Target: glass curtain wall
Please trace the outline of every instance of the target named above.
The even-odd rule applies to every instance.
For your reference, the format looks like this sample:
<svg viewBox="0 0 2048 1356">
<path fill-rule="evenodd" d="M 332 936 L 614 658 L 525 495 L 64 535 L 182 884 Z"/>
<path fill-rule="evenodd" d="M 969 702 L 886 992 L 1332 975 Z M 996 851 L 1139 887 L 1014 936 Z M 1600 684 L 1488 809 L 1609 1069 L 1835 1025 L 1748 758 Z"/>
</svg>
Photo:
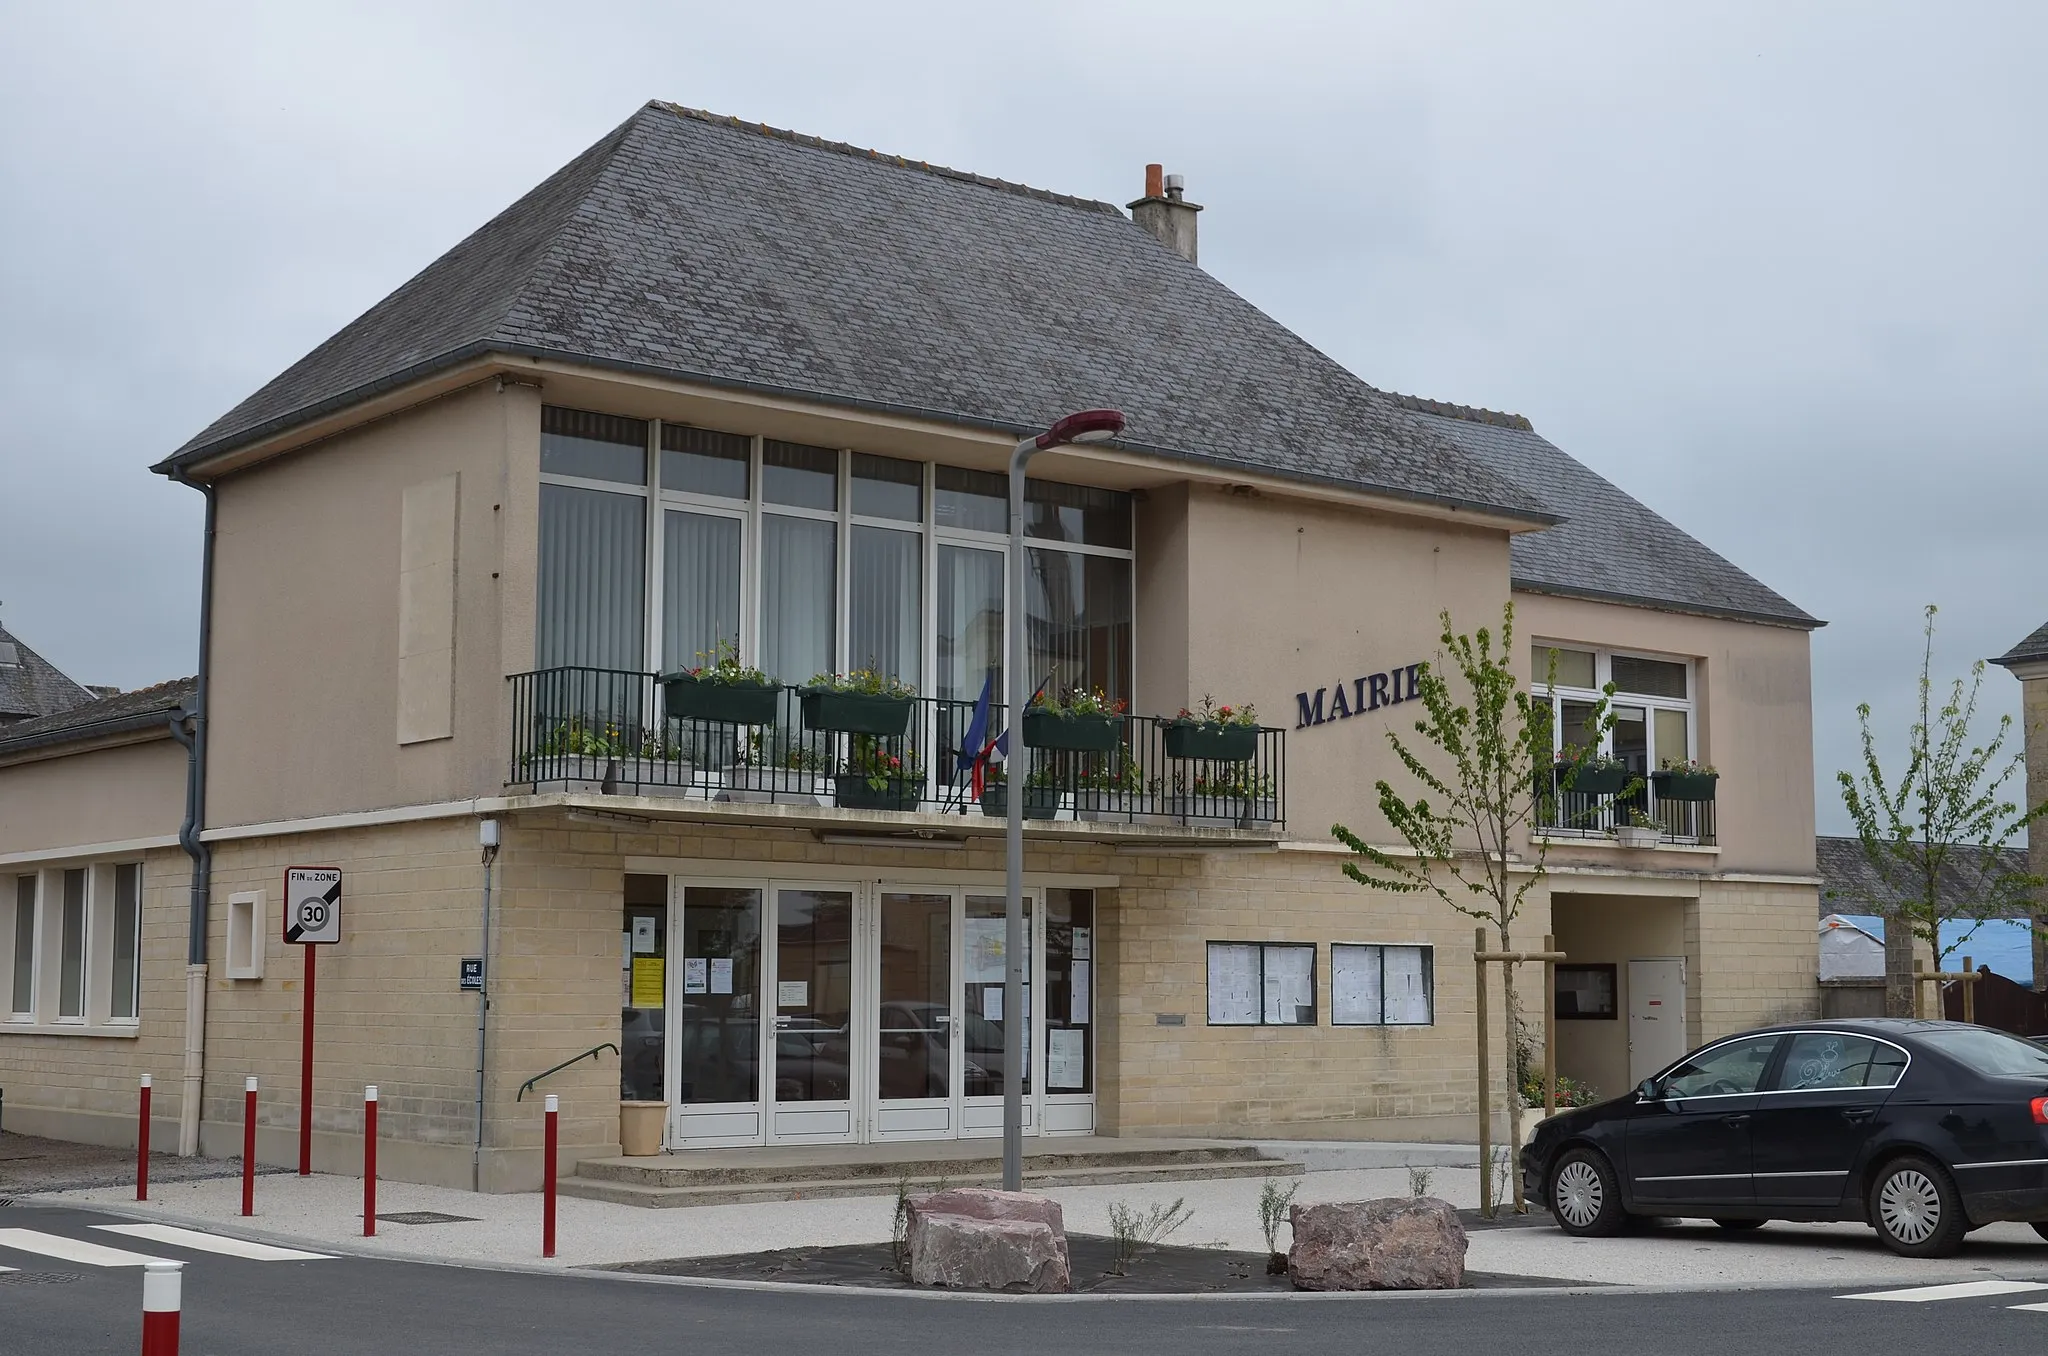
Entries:
<svg viewBox="0 0 2048 1356">
<path fill-rule="evenodd" d="M 537 668 L 577 666 L 635 671 L 643 668 L 646 546 L 646 424 L 642 421 L 548 407 L 543 409 L 536 641 Z"/>
</svg>

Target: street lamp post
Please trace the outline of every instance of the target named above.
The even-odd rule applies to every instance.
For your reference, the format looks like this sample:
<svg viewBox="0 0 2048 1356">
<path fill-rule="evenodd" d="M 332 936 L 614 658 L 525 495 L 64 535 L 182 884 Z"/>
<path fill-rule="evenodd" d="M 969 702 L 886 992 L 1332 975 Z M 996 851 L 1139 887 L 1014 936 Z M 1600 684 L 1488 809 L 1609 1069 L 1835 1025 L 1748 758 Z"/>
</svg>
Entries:
<svg viewBox="0 0 2048 1356">
<path fill-rule="evenodd" d="M 1017 443 L 1009 463 L 1008 599 L 1006 605 L 1006 752 L 1005 757 L 1006 849 L 1003 1125 L 1003 1189 L 1017 1192 L 1022 1183 L 1022 1116 L 1025 963 L 1022 893 L 1024 782 L 1029 770 L 1022 740 L 1023 711 L 1032 689 L 1027 673 L 1025 533 L 1024 510 L 1026 465 L 1035 453 L 1066 444 L 1103 441 L 1116 436 L 1125 426 L 1124 416 L 1115 410 L 1091 410 L 1070 414 L 1042 433 Z"/>
</svg>

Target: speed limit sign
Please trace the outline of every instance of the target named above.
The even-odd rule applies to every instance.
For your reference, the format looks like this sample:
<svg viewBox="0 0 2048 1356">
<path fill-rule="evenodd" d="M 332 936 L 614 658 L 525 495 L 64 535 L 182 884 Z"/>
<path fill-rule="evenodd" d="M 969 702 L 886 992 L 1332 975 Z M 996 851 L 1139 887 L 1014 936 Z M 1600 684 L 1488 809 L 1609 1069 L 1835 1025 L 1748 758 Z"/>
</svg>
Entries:
<svg viewBox="0 0 2048 1356">
<path fill-rule="evenodd" d="M 342 872 L 337 868 L 311 867 L 288 868 L 285 885 L 284 940 L 289 943 L 314 944 L 337 944 L 341 938 L 341 917 Z"/>
</svg>

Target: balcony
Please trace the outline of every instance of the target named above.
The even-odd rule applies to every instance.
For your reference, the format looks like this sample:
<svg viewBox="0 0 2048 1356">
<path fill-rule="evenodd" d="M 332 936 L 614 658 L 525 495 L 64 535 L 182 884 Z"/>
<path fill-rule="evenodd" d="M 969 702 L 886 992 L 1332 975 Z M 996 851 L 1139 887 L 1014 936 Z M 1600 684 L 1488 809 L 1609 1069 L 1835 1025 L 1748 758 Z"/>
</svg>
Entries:
<svg viewBox="0 0 2048 1356">
<path fill-rule="evenodd" d="M 960 753 L 975 703 L 917 697 L 902 735 L 850 734 L 806 725 L 802 689 L 784 686 L 773 695 L 774 719 L 757 724 L 669 716 L 658 677 L 654 674 L 586 668 L 555 668 L 512 676 L 512 752 L 507 783 L 540 793 L 561 791 L 664 798 L 685 802 L 964 816 L 999 824 L 1010 788 L 999 778 L 979 800 L 972 795 L 970 761 Z M 1284 822 L 1284 730 L 1261 727 L 1248 761 L 1172 757 L 1168 751 L 1169 720 L 1155 717 L 1121 716 L 1115 746 L 1099 753 L 1028 747 L 1024 795 L 1027 820 L 1080 821 L 1153 829 L 1277 831 Z"/>
<path fill-rule="evenodd" d="M 1535 830 L 1551 839 L 1623 840 L 1623 829 L 1641 828 L 1653 835 L 1657 845 L 1712 846 L 1716 844 L 1716 802 L 1658 798 L 1653 783 L 1645 777 L 1635 791 L 1618 795 L 1587 793 L 1562 787 L 1562 774 L 1553 769 L 1538 772 L 1538 778 L 1551 781 L 1548 787 L 1539 786 Z M 1640 825 L 1638 816 L 1649 822 Z"/>
</svg>

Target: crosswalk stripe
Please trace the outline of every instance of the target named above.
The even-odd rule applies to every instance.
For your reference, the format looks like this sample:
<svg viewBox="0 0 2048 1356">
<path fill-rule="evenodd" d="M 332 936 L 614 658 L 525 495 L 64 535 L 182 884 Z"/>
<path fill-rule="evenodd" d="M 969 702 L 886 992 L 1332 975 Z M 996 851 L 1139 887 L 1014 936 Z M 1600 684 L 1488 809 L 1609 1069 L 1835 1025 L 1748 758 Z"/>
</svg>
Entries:
<svg viewBox="0 0 2048 1356">
<path fill-rule="evenodd" d="M 170 1259 L 122 1250 L 83 1240 L 77 1240 L 25 1228 L 0 1228 L 0 1247 L 38 1254 L 60 1260 L 101 1267 L 138 1266 Z"/>
<path fill-rule="evenodd" d="M 276 1246 L 157 1223 L 93 1225 L 97 1229 L 165 1245 L 259 1261 L 327 1260 L 331 1255 Z"/>
<path fill-rule="evenodd" d="M 2048 1283 L 1998 1280 L 1979 1281 L 1933 1285 L 1838 1296 L 1842 1299 L 1916 1303 L 1990 1296 L 2042 1290 L 2048 1290 Z"/>
<path fill-rule="evenodd" d="M 2044 1313 L 2048 1313 L 2048 1303 L 2029 1304 L 2009 1306 L 2013 1310 Z"/>
</svg>

